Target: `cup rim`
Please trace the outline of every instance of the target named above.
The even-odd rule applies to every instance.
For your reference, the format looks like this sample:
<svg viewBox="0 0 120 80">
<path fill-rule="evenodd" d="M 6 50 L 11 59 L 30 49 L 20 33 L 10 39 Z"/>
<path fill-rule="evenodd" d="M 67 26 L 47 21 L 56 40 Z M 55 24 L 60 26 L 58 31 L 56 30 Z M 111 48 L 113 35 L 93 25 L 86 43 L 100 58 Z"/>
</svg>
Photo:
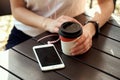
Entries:
<svg viewBox="0 0 120 80">
<path fill-rule="evenodd" d="M 59 30 L 59 34 L 64 37 L 69 38 L 74 38 L 79 37 L 82 33 L 83 32 L 82 29 L 81 25 L 79 23 L 73 22 L 66 22 L 62 24 Z M 70 31 L 65 30 L 65 28 L 71 26 L 69 25 L 74 25 L 75 28 L 76 26 L 76 30 L 70 32 Z"/>
</svg>

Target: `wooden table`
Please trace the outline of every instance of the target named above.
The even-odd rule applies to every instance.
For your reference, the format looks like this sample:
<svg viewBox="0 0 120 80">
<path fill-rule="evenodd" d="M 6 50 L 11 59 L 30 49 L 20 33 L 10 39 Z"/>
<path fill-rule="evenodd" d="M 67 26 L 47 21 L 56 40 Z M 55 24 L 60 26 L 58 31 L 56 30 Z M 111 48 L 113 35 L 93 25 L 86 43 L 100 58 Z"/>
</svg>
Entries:
<svg viewBox="0 0 120 80">
<path fill-rule="evenodd" d="M 120 25 L 113 19 L 112 19 L 109 21 L 104 25 L 106 27 L 101 28 L 101 31 L 98 38 L 93 38 L 93 45 L 91 49 L 87 52 L 85 54 L 73 57 L 70 57 L 63 54 L 61 50 L 60 43 L 60 42 L 55 43 L 55 45 L 61 56 L 64 62 L 66 67 L 63 69 L 46 72 L 42 72 L 39 67 L 38 63 L 33 52 L 32 47 L 36 45 L 43 44 L 44 44 L 49 40 L 53 40 L 57 38 L 55 37 L 51 37 L 44 40 L 39 43 L 37 43 L 37 40 L 43 36 L 51 34 L 52 33 L 46 32 L 45 32 L 20 44 L 0 54 L 0 80 L 119 80 L 120 78 Z M 86 20 L 90 18 L 90 17 L 84 14 L 80 15 L 75 18 L 80 21 L 83 24 Z"/>
</svg>

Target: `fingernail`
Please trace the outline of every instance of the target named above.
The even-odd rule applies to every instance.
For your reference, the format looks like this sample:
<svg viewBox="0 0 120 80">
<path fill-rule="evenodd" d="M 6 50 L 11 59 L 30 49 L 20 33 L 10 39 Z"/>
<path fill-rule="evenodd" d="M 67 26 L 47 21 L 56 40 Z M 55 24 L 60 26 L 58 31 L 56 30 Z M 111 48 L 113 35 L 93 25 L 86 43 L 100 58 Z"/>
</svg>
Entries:
<svg viewBox="0 0 120 80">
<path fill-rule="evenodd" d="M 72 53 L 72 57 L 73 56 L 76 54 Z"/>
<path fill-rule="evenodd" d="M 71 50 L 71 55 L 74 56 L 75 54 L 74 55 L 74 50 Z"/>
</svg>

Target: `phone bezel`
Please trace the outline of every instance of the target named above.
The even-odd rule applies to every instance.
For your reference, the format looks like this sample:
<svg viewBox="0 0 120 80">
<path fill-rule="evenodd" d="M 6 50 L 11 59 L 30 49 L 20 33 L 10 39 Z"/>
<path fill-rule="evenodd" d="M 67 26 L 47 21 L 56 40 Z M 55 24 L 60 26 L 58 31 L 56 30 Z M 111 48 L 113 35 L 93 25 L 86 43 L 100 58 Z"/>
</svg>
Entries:
<svg viewBox="0 0 120 80">
<path fill-rule="evenodd" d="M 66 67 L 65 66 L 57 50 L 53 44 L 44 44 L 46 45 L 41 45 L 33 46 L 33 50 L 35 54 L 37 60 L 42 71 L 45 71 L 59 69 Z M 42 66 L 42 65 L 38 57 L 38 55 L 35 50 L 35 49 L 39 49 L 47 47 L 45 48 L 49 47 L 53 47 L 61 62 L 61 64 L 52 65 L 46 66 Z"/>
</svg>

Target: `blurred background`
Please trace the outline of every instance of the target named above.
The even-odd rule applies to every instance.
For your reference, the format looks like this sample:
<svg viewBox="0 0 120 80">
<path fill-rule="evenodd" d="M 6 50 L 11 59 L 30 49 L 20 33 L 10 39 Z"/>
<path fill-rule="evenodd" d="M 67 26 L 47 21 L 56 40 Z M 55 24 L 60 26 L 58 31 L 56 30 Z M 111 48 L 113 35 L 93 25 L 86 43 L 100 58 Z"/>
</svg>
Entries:
<svg viewBox="0 0 120 80">
<path fill-rule="evenodd" d="M 13 27 L 13 16 L 10 14 L 6 14 L 8 15 L 0 15 L 0 52 L 4 51 L 5 47 L 5 45 L 7 42 L 7 40 L 9 36 L 10 32 Z M 113 12 L 112 17 L 114 17 L 114 18 L 120 25 L 120 0 L 117 0 L 116 2 L 114 14 Z M 87 9 L 91 7 L 96 6 L 96 2 L 97 0 L 87 0 L 86 10 Z M 4 4 L 1 5 L 0 3 L 1 7 L 0 5 L 1 8 L 0 9 L 4 7 L 3 6 Z M 4 1 L 6 0 L 2 0 L 0 1 Z M 91 3 L 92 5 L 93 6 L 90 5 Z M 92 3 L 90 2 L 92 1 Z"/>
</svg>

